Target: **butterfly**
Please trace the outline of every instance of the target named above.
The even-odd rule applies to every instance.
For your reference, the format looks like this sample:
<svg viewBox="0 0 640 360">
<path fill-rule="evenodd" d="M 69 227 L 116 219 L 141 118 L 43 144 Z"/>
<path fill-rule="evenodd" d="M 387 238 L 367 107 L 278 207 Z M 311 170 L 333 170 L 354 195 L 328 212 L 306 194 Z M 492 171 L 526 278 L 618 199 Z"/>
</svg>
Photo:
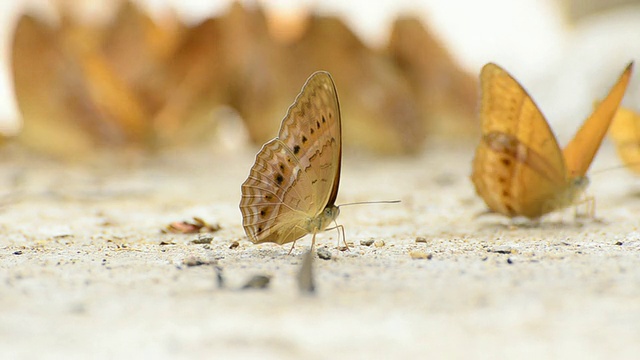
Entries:
<svg viewBox="0 0 640 360">
<path fill-rule="evenodd" d="M 628 168 L 640 174 L 640 114 L 633 110 L 621 106 L 616 114 L 610 129 L 610 134 L 614 141 L 618 154 Z"/>
<path fill-rule="evenodd" d="M 342 152 L 341 117 L 336 87 L 329 72 L 319 71 L 310 76 L 282 121 L 278 136 L 265 144 L 256 156 L 248 177 L 241 187 L 242 193 L 240 207 L 243 217 L 243 227 L 249 239 L 254 243 L 273 242 L 279 244 L 293 242 L 308 234 L 313 234 L 312 247 L 315 242 L 315 234 L 322 231 L 339 215 L 339 209 L 335 204 L 339 186 Z"/>
<path fill-rule="evenodd" d="M 511 217 L 523 216 L 532 219 L 536 219 L 550 212 L 571 206 L 577 202 L 588 184 L 586 173 L 594 157 L 623 97 L 631 75 L 633 63 L 629 64 L 609 93 L 588 118 L 568 145 L 562 150 L 543 115 L 532 99 L 518 82 L 508 73 L 496 64 L 490 63 L 483 67 L 480 75 L 481 87 L 481 103 L 480 114 L 482 138 L 476 150 L 471 178 L 477 192 L 492 212 Z"/>
</svg>

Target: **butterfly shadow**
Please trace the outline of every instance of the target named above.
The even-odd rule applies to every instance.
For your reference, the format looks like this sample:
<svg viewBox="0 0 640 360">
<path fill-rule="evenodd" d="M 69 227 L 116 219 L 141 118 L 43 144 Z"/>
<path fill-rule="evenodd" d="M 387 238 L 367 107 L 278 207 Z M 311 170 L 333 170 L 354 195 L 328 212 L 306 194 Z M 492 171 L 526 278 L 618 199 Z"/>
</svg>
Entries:
<svg viewBox="0 0 640 360">
<path fill-rule="evenodd" d="M 496 221 L 492 221 L 480 222 L 479 229 L 483 231 L 530 230 L 579 230 L 589 226 L 597 225 L 598 226 L 608 225 L 608 222 L 602 218 L 580 215 L 575 215 L 572 219 L 568 220 L 562 217 L 552 216 L 540 218 L 533 220 L 522 217 L 517 217 L 509 219 L 503 219 Z M 480 215 L 484 217 L 485 213 Z M 476 218 L 481 217 L 476 215 Z"/>
</svg>

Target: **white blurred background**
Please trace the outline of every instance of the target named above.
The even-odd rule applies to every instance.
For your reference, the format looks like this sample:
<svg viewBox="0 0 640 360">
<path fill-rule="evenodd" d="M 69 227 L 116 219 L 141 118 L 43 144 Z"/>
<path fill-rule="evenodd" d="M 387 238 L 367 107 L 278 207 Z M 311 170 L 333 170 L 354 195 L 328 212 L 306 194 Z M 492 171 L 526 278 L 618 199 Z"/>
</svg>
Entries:
<svg viewBox="0 0 640 360">
<path fill-rule="evenodd" d="M 461 66 L 476 75 L 485 62 L 496 62 L 513 74 L 531 94 L 546 115 L 562 143 L 572 136 L 577 126 L 591 111 L 593 102 L 607 91 L 628 62 L 640 58 L 640 2 L 631 0 L 451 0 L 447 1 L 431 0 L 416 1 L 408 0 L 354 0 L 350 1 L 332 0 L 319 1 L 307 0 L 266 0 L 260 2 L 268 11 L 290 13 L 310 8 L 316 11 L 341 15 L 362 39 L 371 46 L 384 46 L 391 23 L 398 14 L 409 13 L 419 15 L 447 46 Z M 53 2 L 46 0 L 16 0 L 0 2 L 0 121 L 3 128 L 16 130 L 19 125 L 8 63 L 13 28 L 18 15 L 27 10 L 34 11 L 51 12 Z M 140 4 L 159 17 L 165 11 L 175 11 L 183 18 L 194 22 L 225 10 L 232 1 L 164 0 L 138 0 Z M 640 109 L 640 82 L 635 75 L 624 102 L 628 107 Z M 100 1 L 68 2 L 80 5 L 86 13 L 100 14 Z"/>
</svg>

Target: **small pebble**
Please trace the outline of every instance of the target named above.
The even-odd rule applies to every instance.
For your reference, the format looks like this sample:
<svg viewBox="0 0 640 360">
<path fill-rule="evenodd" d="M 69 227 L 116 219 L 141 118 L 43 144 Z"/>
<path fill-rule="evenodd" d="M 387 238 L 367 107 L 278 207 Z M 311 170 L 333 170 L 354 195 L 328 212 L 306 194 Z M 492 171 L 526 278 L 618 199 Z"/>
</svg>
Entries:
<svg viewBox="0 0 640 360">
<path fill-rule="evenodd" d="M 491 252 L 502 254 L 509 254 L 513 253 L 513 249 L 511 246 L 505 245 L 501 245 L 493 248 L 488 251 Z"/>
<path fill-rule="evenodd" d="M 385 244 L 384 240 L 379 239 L 374 242 L 374 246 L 377 248 L 381 248 L 381 247 L 385 246 Z"/>
<path fill-rule="evenodd" d="M 191 241 L 191 243 L 196 244 L 211 244 L 212 240 L 213 240 L 213 236 L 209 234 L 198 234 L 195 239 Z"/>
<path fill-rule="evenodd" d="M 432 259 L 432 254 L 430 253 L 426 253 L 422 251 L 417 250 L 413 250 L 409 252 L 410 257 L 413 259 L 425 259 L 429 260 Z"/>
<path fill-rule="evenodd" d="M 229 247 L 229 249 L 234 249 L 238 247 L 239 246 L 239 242 L 237 241 L 233 241 Z"/>
<path fill-rule="evenodd" d="M 190 267 L 197 266 L 206 265 L 210 265 L 211 263 L 210 261 L 202 259 L 199 258 L 194 256 L 189 256 L 191 257 L 188 257 L 183 260 L 183 264 Z"/>
<path fill-rule="evenodd" d="M 270 276 L 260 275 L 255 275 L 241 288 L 244 289 L 263 289 L 267 288 L 270 282 Z"/>
<path fill-rule="evenodd" d="M 371 239 L 361 240 L 360 243 L 361 245 L 366 246 L 371 246 L 374 242 L 375 240 L 373 238 L 369 238 Z"/>
<path fill-rule="evenodd" d="M 21 255 L 24 253 L 20 250 L 18 250 L 14 252 L 13 251 L 13 255 Z"/>
<path fill-rule="evenodd" d="M 514 264 L 514 260 L 510 257 L 507 259 L 507 263 L 510 264 Z"/>
<path fill-rule="evenodd" d="M 330 260 L 332 257 L 331 252 L 326 248 L 322 247 L 317 249 L 317 254 L 320 259 L 326 260 Z"/>
<path fill-rule="evenodd" d="M 415 242 L 418 243 L 427 243 L 427 242 L 426 238 L 422 237 L 416 237 Z"/>
<path fill-rule="evenodd" d="M 618 246 L 624 245 L 623 244 L 623 242 L 622 241 L 618 241 L 614 244 Z"/>
</svg>

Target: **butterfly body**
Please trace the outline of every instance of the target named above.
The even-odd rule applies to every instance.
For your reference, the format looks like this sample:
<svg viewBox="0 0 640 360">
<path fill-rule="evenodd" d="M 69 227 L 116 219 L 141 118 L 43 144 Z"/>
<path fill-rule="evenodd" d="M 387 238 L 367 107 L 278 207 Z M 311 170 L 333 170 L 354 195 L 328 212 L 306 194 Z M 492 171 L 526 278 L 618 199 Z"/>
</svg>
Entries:
<svg viewBox="0 0 640 360">
<path fill-rule="evenodd" d="M 341 164 L 341 121 L 337 93 L 331 76 L 326 72 L 315 72 L 307 81 L 282 122 L 278 137 L 266 143 L 256 156 L 255 162 L 246 181 L 242 184 L 242 196 L 240 207 L 243 217 L 243 226 L 248 237 L 254 243 L 271 242 L 282 244 L 293 242 L 309 233 L 314 234 L 324 230 L 339 215 L 339 209 L 335 205 L 338 190 Z"/>
<path fill-rule="evenodd" d="M 486 64 L 481 71 L 482 98 L 480 116 L 483 135 L 475 154 L 471 179 L 476 189 L 491 211 L 510 217 L 520 216 L 536 219 L 550 212 L 571 206 L 578 202 L 588 184 L 586 172 L 605 134 L 626 89 L 632 66 L 628 67 L 605 99 L 587 120 L 567 147 L 562 151 L 545 118 L 535 103 L 522 87 L 511 75 L 495 64 Z"/>
</svg>

